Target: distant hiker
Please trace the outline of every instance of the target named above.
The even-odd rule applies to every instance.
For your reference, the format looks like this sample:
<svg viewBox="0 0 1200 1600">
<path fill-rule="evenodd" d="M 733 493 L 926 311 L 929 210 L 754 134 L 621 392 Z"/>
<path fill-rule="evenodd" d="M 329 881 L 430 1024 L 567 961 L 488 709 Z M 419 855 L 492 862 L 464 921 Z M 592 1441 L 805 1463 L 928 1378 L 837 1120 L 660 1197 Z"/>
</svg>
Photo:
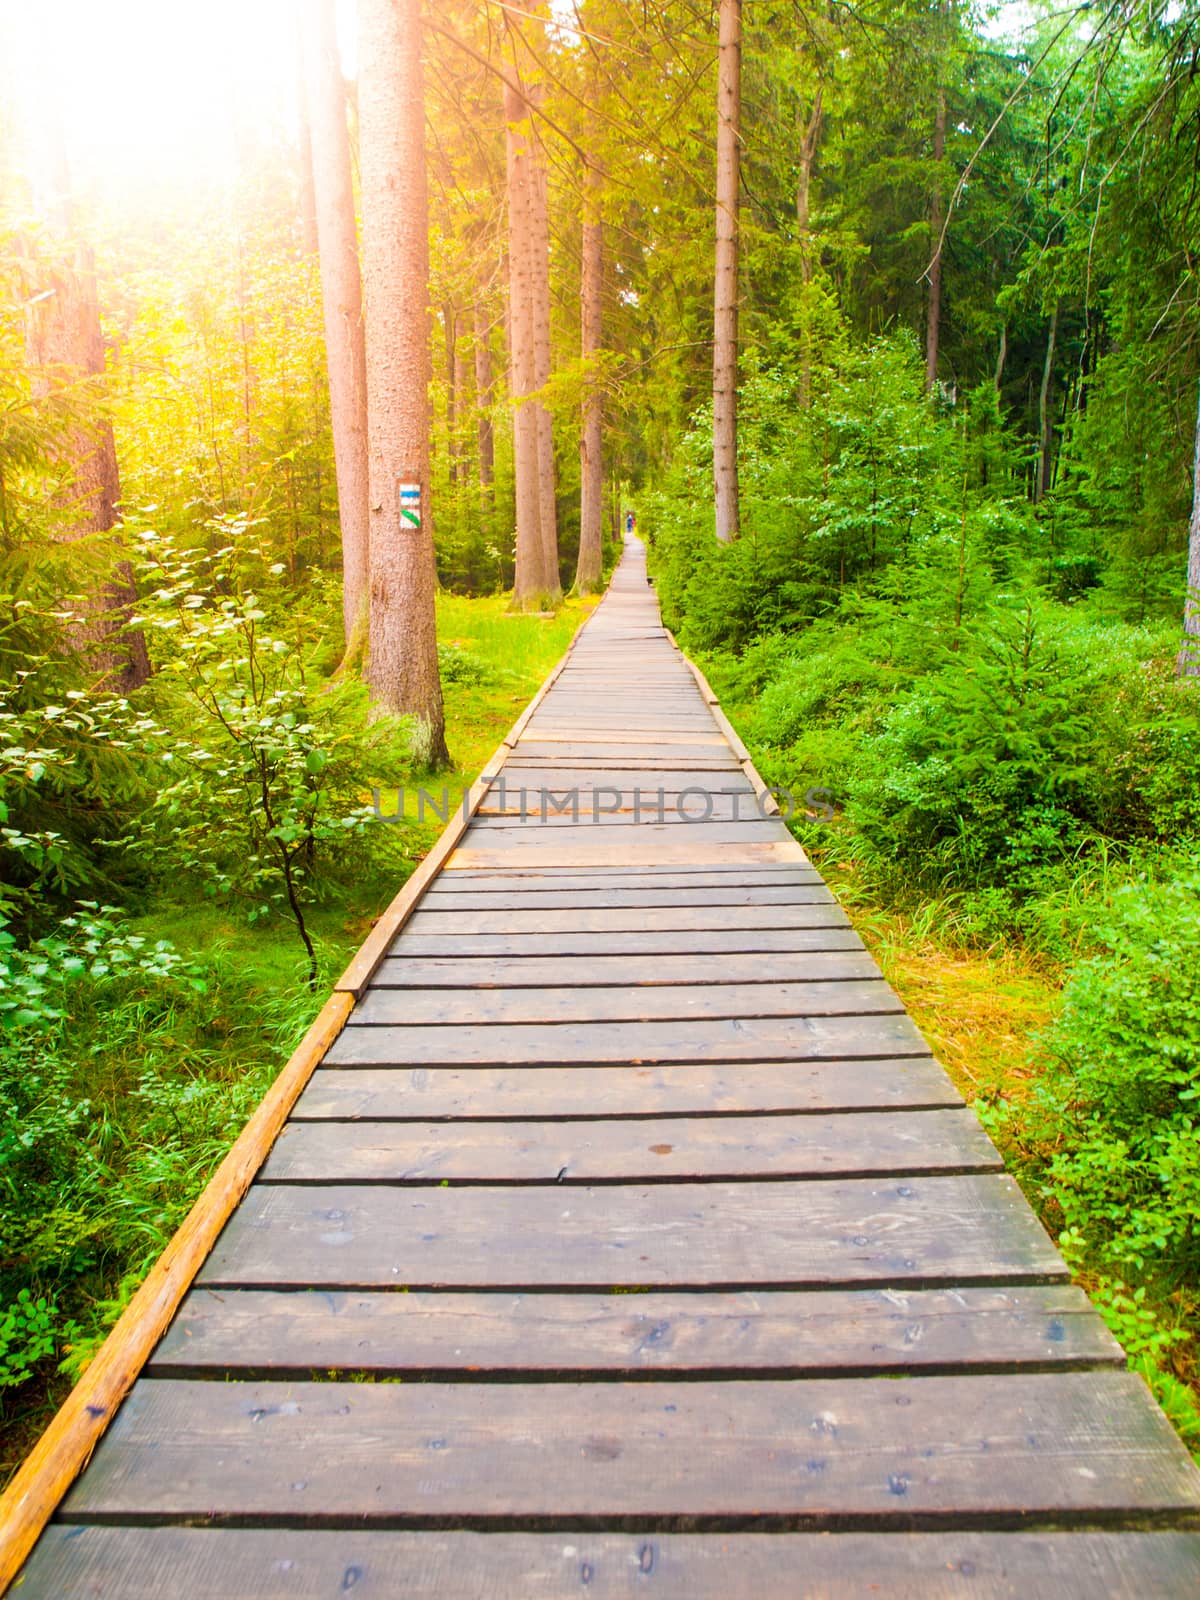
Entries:
<svg viewBox="0 0 1200 1600">
<path fill-rule="evenodd" d="M 636 527 L 636 520 L 635 513 L 631 509 L 626 511 L 625 526 L 626 538 L 628 539 L 633 537 Z"/>
</svg>

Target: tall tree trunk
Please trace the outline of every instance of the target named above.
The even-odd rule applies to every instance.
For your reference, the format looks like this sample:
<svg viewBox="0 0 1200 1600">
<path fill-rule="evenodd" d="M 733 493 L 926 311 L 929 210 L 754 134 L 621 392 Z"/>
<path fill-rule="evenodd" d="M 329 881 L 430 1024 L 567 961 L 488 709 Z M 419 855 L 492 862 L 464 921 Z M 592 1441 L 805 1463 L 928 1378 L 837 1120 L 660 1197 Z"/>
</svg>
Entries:
<svg viewBox="0 0 1200 1600">
<path fill-rule="evenodd" d="M 1059 306 L 1057 300 L 1052 308 L 1039 400 L 1039 426 L 1041 442 L 1034 499 L 1037 504 L 1043 499 L 1050 486 L 1053 456 L 1053 438 L 1054 428 L 1050 402 L 1059 312 Z"/>
<path fill-rule="evenodd" d="M 537 389 L 535 341 L 533 267 L 530 233 L 532 224 L 532 176 L 530 166 L 531 111 L 516 81 L 510 79 L 505 86 L 506 149 L 509 235 L 509 287 L 510 385 L 514 411 L 513 421 L 516 528 L 514 603 L 520 606 L 541 605 L 551 586 L 541 527 L 538 404 L 527 398 Z"/>
<path fill-rule="evenodd" d="M 927 392 L 932 392 L 937 380 L 942 292 L 942 238 L 944 215 L 941 168 L 944 157 L 946 124 L 946 97 L 944 89 L 939 87 L 936 106 L 933 153 L 934 175 L 930 200 L 930 236 L 931 252 L 926 330 L 926 355 L 925 386 Z"/>
<path fill-rule="evenodd" d="M 580 536 L 575 588 L 584 595 L 599 588 L 602 577 L 603 467 L 602 456 L 602 397 L 595 373 L 586 374 L 580 441 Z M 603 226 L 600 211 L 601 171 L 590 164 L 586 170 L 581 252 L 581 352 L 585 365 L 602 350 Z"/>
<path fill-rule="evenodd" d="M 106 368 L 93 261 L 90 249 L 78 246 L 72 266 L 61 263 L 49 270 L 26 250 L 32 277 L 25 328 L 26 357 L 35 395 L 44 396 L 56 388 L 90 378 L 93 388 L 102 387 Z M 108 416 L 100 415 L 71 429 L 60 453 L 69 480 L 57 500 L 63 521 L 57 537 L 68 544 L 89 535 L 110 533 L 118 527 L 119 472 L 113 428 Z M 120 559 L 98 593 L 85 602 L 84 616 L 69 629 L 70 641 L 90 670 L 101 672 L 104 686 L 128 693 L 145 683 L 151 673 L 145 639 L 140 633 L 114 638 L 128 623 L 137 596 L 133 572 L 128 560 Z M 73 214 L 67 189 L 51 214 L 54 225 L 70 229 Z"/>
<path fill-rule="evenodd" d="M 534 381 L 539 390 L 550 380 L 552 369 L 550 280 L 549 275 L 549 215 L 547 174 L 541 147 L 531 120 L 530 165 L 530 212 L 531 282 L 533 294 Z M 537 431 L 539 517 L 549 602 L 553 604 L 561 598 L 557 529 L 556 472 L 552 415 L 540 401 L 536 405 Z M 532 104 L 541 103 L 540 85 L 530 92 Z"/>
<path fill-rule="evenodd" d="M 478 470 L 479 487 L 489 505 L 494 499 L 494 437 L 491 410 L 493 402 L 493 382 L 491 336 L 486 307 L 482 295 L 477 295 L 474 305 L 474 358 Z"/>
<path fill-rule="evenodd" d="M 344 83 L 337 46 L 333 0 L 305 0 L 303 26 L 306 87 L 312 143 L 324 325 L 342 551 L 343 585 L 343 624 L 348 656 L 357 655 L 366 644 L 369 534 L 366 365 L 361 286 Z"/>
<path fill-rule="evenodd" d="M 805 283 L 812 282 L 813 266 L 809 244 L 811 204 L 811 178 L 823 120 L 823 86 L 818 86 L 811 111 L 801 133 L 796 199 L 796 206 L 802 277 Z"/>
<path fill-rule="evenodd" d="M 436 646 L 435 603 L 436 580 L 428 482 L 429 419 L 428 215 L 420 0 L 359 0 L 360 72 L 359 95 L 360 155 L 364 201 L 363 254 L 367 380 L 370 534 L 370 652 L 368 676 L 373 700 L 381 709 L 413 718 L 416 756 L 431 765 L 445 763 L 444 715 Z M 415 504 L 405 493 L 415 488 Z"/>
<path fill-rule="evenodd" d="M 457 433 L 458 411 L 458 361 L 457 316 L 453 305 L 449 300 L 443 303 L 442 313 L 446 368 L 446 408 L 448 480 L 451 486 L 456 486 L 458 477 L 458 446 Z"/>
<path fill-rule="evenodd" d="M 1001 325 L 997 360 L 994 375 L 994 387 L 997 393 L 1000 394 L 1007 357 L 1007 322 Z"/>
<path fill-rule="evenodd" d="M 716 242 L 714 312 L 713 427 L 716 538 L 724 544 L 737 537 L 740 524 L 737 446 L 738 313 L 740 149 L 741 0 L 720 0 L 716 172 Z"/>
<path fill-rule="evenodd" d="M 1193 468 L 1193 497 L 1189 529 L 1187 584 L 1183 623 L 1185 638 L 1178 657 L 1178 670 L 1181 676 L 1200 677 L 1200 405 L 1198 405 Z"/>
</svg>

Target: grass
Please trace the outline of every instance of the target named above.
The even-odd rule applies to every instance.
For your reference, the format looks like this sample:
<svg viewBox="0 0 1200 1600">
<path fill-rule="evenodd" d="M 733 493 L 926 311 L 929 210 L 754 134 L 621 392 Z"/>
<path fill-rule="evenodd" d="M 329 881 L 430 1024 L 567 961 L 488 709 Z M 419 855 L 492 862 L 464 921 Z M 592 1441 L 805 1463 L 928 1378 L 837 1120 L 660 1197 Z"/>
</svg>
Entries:
<svg viewBox="0 0 1200 1600">
<path fill-rule="evenodd" d="M 435 840 L 444 826 L 430 810 L 418 824 L 415 785 L 406 785 L 405 826 L 390 831 L 368 874 L 343 885 L 308 915 L 320 962 L 321 982 L 315 994 L 305 984 L 306 961 L 293 927 L 281 919 L 250 924 L 236 907 L 196 898 L 160 899 L 124 924 L 130 933 L 169 942 L 204 971 L 205 993 L 173 995 L 150 983 L 74 993 L 70 1015 L 53 1040 L 70 1094 L 91 1104 L 84 1135 L 66 1135 L 88 1144 L 87 1181 L 71 1201 L 99 1242 L 78 1252 L 82 1264 L 54 1278 L 34 1277 L 34 1288 L 58 1296 L 78 1329 L 60 1339 L 55 1358 L 40 1360 L 30 1381 L 0 1391 L 4 1441 L 0 1462 L 0 1484 L 12 1474 L 219 1162 L 239 1128 L 319 1009 L 325 994 L 383 909 Z M 504 596 L 475 599 L 443 594 L 438 600 L 438 635 L 443 654 L 447 741 L 455 765 L 421 781 L 434 794 L 444 785 L 455 795 L 478 775 L 523 708 L 560 657 L 596 601 L 567 601 L 554 616 L 508 614 Z M 146 1102 L 146 1084 L 161 1087 L 162 1103 Z M 384 815 L 394 808 L 394 789 L 380 798 Z M 71 1370 L 57 1370 L 65 1353 Z M 198 1093 L 202 1110 L 190 1110 Z"/>
</svg>

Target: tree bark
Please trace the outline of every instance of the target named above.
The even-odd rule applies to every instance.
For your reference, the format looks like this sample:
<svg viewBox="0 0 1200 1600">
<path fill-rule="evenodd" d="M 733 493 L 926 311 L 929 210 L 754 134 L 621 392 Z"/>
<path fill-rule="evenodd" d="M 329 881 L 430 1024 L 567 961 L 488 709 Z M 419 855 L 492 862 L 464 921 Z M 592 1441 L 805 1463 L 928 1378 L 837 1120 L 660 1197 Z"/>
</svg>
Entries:
<svg viewBox="0 0 1200 1600">
<path fill-rule="evenodd" d="M 800 253 L 802 280 L 807 286 L 813 280 L 813 264 L 810 246 L 810 223 L 811 177 L 823 119 L 823 87 L 818 85 L 811 112 L 802 129 L 796 197 L 797 228 Z M 811 405 L 812 340 L 808 320 L 808 306 L 805 302 L 803 324 L 801 330 L 800 369 L 798 403 L 803 410 Z"/>
<path fill-rule="evenodd" d="M 550 279 L 549 274 L 549 216 L 547 174 L 542 150 L 531 120 L 530 163 L 530 213 L 531 281 L 533 296 L 534 371 L 536 388 L 540 389 L 550 380 L 552 369 Z M 562 597 L 557 534 L 556 471 L 552 415 L 540 401 L 536 405 L 537 433 L 539 517 L 549 602 L 553 605 Z M 531 104 L 540 104 L 541 94 L 539 85 L 532 92 Z"/>
<path fill-rule="evenodd" d="M 580 441 L 580 536 L 575 588 L 582 595 L 598 590 L 602 579 L 603 462 L 602 457 L 602 395 L 594 372 L 586 374 Z M 586 170 L 581 249 L 581 352 L 585 365 L 602 350 L 603 228 L 600 209 L 602 173 L 591 165 Z"/>
<path fill-rule="evenodd" d="M 538 403 L 527 398 L 537 389 L 532 248 L 532 179 L 529 154 L 532 114 L 516 81 L 511 77 L 505 86 L 506 150 L 509 238 L 509 284 L 510 384 L 513 406 L 514 464 L 516 521 L 514 601 L 518 606 L 541 605 L 552 587 L 541 526 Z"/>
<path fill-rule="evenodd" d="M 28 298 L 25 332 L 26 355 L 34 394 L 40 397 L 85 378 L 93 381 L 93 387 L 102 387 L 106 366 L 91 250 L 80 246 L 73 263 L 46 270 L 29 251 L 27 255 L 37 288 Z M 112 532 L 119 523 L 120 480 L 114 433 L 107 415 L 72 427 L 60 455 L 70 480 L 56 500 L 64 521 L 60 540 L 65 543 Z M 146 643 L 141 633 L 113 638 L 128 622 L 137 596 L 131 563 L 118 559 L 110 579 L 85 604 L 85 616 L 69 629 L 70 641 L 90 670 L 102 673 L 102 686 L 128 693 L 146 683 L 151 673 Z"/>
<path fill-rule="evenodd" d="M 1039 422 L 1041 442 L 1034 499 L 1039 504 L 1050 487 L 1053 453 L 1053 420 L 1050 407 L 1050 401 L 1059 312 L 1059 306 L 1057 300 L 1052 310 L 1039 398 Z"/>
<path fill-rule="evenodd" d="M 1189 528 L 1187 587 L 1184 609 L 1183 625 L 1185 638 L 1178 657 L 1178 671 L 1181 676 L 1200 677 L 1200 404 L 1198 404 L 1193 467 L 1193 498 Z"/>
<path fill-rule="evenodd" d="M 442 313 L 446 368 L 446 412 L 448 480 L 451 486 L 456 486 L 458 477 L 458 441 L 457 434 L 458 412 L 458 360 L 457 317 L 454 306 L 450 301 L 445 301 L 442 308 Z"/>
<path fill-rule="evenodd" d="M 428 483 L 429 419 L 428 215 L 420 0 L 359 0 L 360 70 L 359 95 L 360 155 L 364 201 L 363 264 L 365 307 L 370 529 L 370 653 L 368 675 L 373 701 L 381 709 L 413 718 L 416 757 L 432 766 L 446 762 L 444 715 L 436 646 L 435 603 L 436 581 Z M 419 526 L 413 527 L 400 509 L 404 485 L 418 485 Z"/>
<path fill-rule="evenodd" d="M 493 402 L 493 376 L 490 338 L 491 332 L 482 295 L 477 295 L 474 305 L 474 358 L 478 472 L 479 487 L 489 505 L 494 499 L 494 436 L 491 410 Z"/>
<path fill-rule="evenodd" d="M 802 278 L 805 283 L 811 283 L 813 275 L 813 265 L 809 248 L 811 178 L 823 120 L 823 86 L 818 86 L 811 111 L 801 133 L 796 202 L 798 237 L 800 245 Z"/>
<path fill-rule="evenodd" d="M 997 359 L 994 375 L 994 387 L 998 395 L 1001 391 L 1003 376 L 1007 358 L 1007 322 L 1001 326 Z"/>
<path fill-rule="evenodd" d="M 931 253 L 926 331 L 926 359 L 925 382 L 926 391 L 932 393 L 937 380 L 942 292 L 942 237 L 944 217 L 941 170 L 945 149 L 946 115 L 946 97 L 944 89 L 939 88 L 937 97 L 933 148 L 934 176 L 931 192 L 930 221 Z"/>
<path fill-rule="evenodd" d="M 719 34 L 716 178 L 716 234 L 714 319 L 713 418 L 716 538 L 724 544 L 737 537 L 740 527 L 737 446 L 738 315 L 740 147 L 741 0 L 719 0 Z"/>
<path fill-rule="evenodd" d="M 369 525 L 368 494 L 367 387 L 361 286 L 344 83 L 337 47 L 333 0 L 306 0 L 303 21 L 305 75 L 312 143 L 324 325 L 342 551 L 344 634 L 350 655 L 355 652 L 355 635 L 365 632 L 367 606 Z"/>
</svg>

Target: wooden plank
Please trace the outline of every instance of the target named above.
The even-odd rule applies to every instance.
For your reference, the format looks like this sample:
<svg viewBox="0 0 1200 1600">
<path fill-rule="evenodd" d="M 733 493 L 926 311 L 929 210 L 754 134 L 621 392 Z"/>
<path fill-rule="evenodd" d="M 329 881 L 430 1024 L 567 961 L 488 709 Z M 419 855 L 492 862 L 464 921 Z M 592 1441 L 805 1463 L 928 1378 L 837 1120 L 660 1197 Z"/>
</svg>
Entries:
<svg viewBox="0 0 1200 1600">
<path fill-rule="evenodd" d="M 454 911 L 517 909 L 535 912 L 540 910 L 688 906 L 827 905 L 836 903 L 827 889 L 815 882 L 793 885 L 727 888 L 706 886 L 694 888 L 660 887 L 583 888 L 554 890 L 467 891 L 457 892 L 448 885 L 436 896 L 430 895 L 427 904 L 429 910 Z"/>
<path fill-rule="evenodd" d="M 297 1106 L 292 1118 L 533 1118 L 607 1116 L 718 1115 L 868 1109 L 872 1108 L 921 1109 L 959 1105 L 961 1099 L 942 1067 L 929 1055 L 908 1059 L 770 1064 L 509 1068 L 372 1068 L 318 1070 Z"/>
<path fill-rule="evenodd" d="M 446 911 L 433 904 L 415 913 L 408 925 L 412 935 L 449 934 L 458 938 L 481 933 L 501 934 L 529 931 L 572 935 L 585 932 L 672 932 L 748 930 L 759 931 L 840 928 L 848 926 L 847 915 L 834 903 L 778 906 L 614 907 L 545 908 L 532 899 L 528 904 L 474 911 Z"/>
<path fill-rule="evenodd" d="M 267 1375 L 281 1369 L 301 1375 L 338 1370 L 415 1376 L 454 1372 L 480 1375 L 677 1374 L 802 1376 L 942 1371 L 1010 1367 L 1125 1366 L 1124 1354 L 1079 1289 L 1070 1284 L 1003 1288 L 673 1294 L 659 1291 L 635 1295 L 236 1291 L 192 1291 L 148 1367 L 156 1376 L 187 1376 L 211 1369 Z"/>
<path fill-rule="evenodd" d="M 928 1047 L 906 1013 L 854 1017 L 845 1016 L 581 1023 L 498 1024 L 457 1029 L 432 1026 L 347 1026 L 326 1056 L 326 1064 L 341 1066 L 398 1065 L 551 1065 L 569 1062 L 584 1065 L 679 1061 L 838 1060 L 926 1054 Z"/>
<path fill-rule="evenodd" d="M 1119 1370 L 958 1377 L 710 1383 L 500 1384 L 213 1383 L 167 1379 L 138 1384 L 65 1508 L 69 1517 L 317 1517 L 354 1523 L 472 1519 L 502 1527 L 535 1515 L 568 1527 L 578 1518 L 634 1517 L 657 1524 L 774 1516 L 819 1527 L 848 1517 L 881 1529 L 953 1522 L 965 1516 L 1086 1518 L 1188 1511 L 1195 1504 L 1200 1476 L 1162 1414 L 1146 1404 L 1143 1380 Z"/>
<path fill-rule="evenodd" d="M 565 750 L 558 754 L 535 753 L 523 746 L 517 746 L 505 766 L 515 774 L 527 771 L 562 779 L 565 774 L 578 774 L 567 779 L 572 782 L 609 773 L 642 774 L 652 781 L 658 774 L 677 775 L 682 781 L 692 774 L 701 774 L 700 781 L 715 774 L 723 782 L 735 782 L 744 775 L 740 763 L 729 752 L 714 749 L 713 753 L 704 757 L 659 756 L 643 747 L 636 751 L 621 749 L 619 753 L 572 755 Z"/>
<path fill-rule="evenodd" d="M 523 891 L 530 893 L 580 888 L 661 887 L 692 888 L 725 888 L 782 887 L 822 883 L 820 876 L 811 866 L 782 866 L 761 868 L 714 868 L 691 872 L 666 867 L 642 869 L 632 873 L 613 868 L 576 872 L 568 868 L 533 870 L 443 873 L 428 891 L 431 906 L 440 895 L 464 892 L 478 893 Z"/>
<path fill-rule="evenodd" d="M 604 865 L 617 865 L 634 868 L 647 861 L 708 867 L 720 861 L 797 863 L 808 860 L 800 846 L 789 836 L 776 842 L 754 841 L 738 845 L 714 842 L 698 836 L 696 827 L 681 826 L 667 838 L 646 839 L 644 830 L 623 830 L 616 843 L 563 842 L 555 830 L 541 830 L 538 835 L 497 847 L 493 840 L 469 836 L 447 863 L 450 868 L 465 867 L 485 869 L 561 865 L 579 869 Z"/>
<path fill-rule="evenodd" d="M 459 936 L 447 932 L 428 936 L 408 930 L 392 947 L 393 958 L 425 956 L 448 957 L 539 955 L 560 952 L 564 957 L 600 954 L 635 956 L 679 955 L 698 958 L 708 955 L 814 951 L 862 951 L 861 938 L 846 925 L 828 928 L 741 930 L 700 929 L 645 933 L 624 929 L 595 932 L 542 932 L 466 934 Z"/>
<path fill-rule="evenodd" d="M 472 1028 L 479 1025 L 592 1023 L 707 1019 L 749 1021 L 770 1017 L 862 1016 L 903 1012 L 903 1006 L 888 984 L 879 977 L 863 980 L 745 985 L 729 982 L 700 985 L 617 986 L 598 988 L 563 987 L 515 989 L 398 990 L 372 986 L 360 1000 L 349 1020 L 352 1027 L 401 1026 Z"/>
<path fill-rule="evenodd" d="M 633 824 L 600 816 L 597 821 L 585 816 L 578 823 L 568 816 L 554 826 L 548 812 L 546 822 L 542 823 L 540 814 L 523 822 L 500 818 L 475 818 L 469 834 L 469 848 L 497 851 L 508 847 L 527 848 L 531 842 L 538 847 L 539 837 L 554 827 L 553 847 L 560 851 L 576 844 L 590 846 L 596 843 L 613 842 L 611 835 L 627 831 Z M 684 821 L 677 818 L 664 822 L 645 821 L 637 825 L 638 848 L 655 848 L 661 843 L 686 842 L 694 848 L 730 845 L 737 846 L 781 840 L 785 835 L 783 824 L 773 817 L 748 817 L 740 821 Z"/>
<path fill-rule="evenodd" d="M 1067 1276 L 1061 1260 L 1011 1178 L 990 1175 L 792 1182 L 672 1184 L 571 1189 L 499 1186 L 408 1189 L 369 1185 L 255 1186 L 230 1221 L 200 1276 L 206 1286 L 389 1288 L 415 1287 L 532 1288 L 832 1286 L 877 1283 L 920 1286 Z"/>
<path fill-rule="evenodd" d="M 754 790 L 736 764 L 728 762 L 718 767 L 685 768 L 641 767 L 630 761 L 616 761 L 603 766 L 531 765 L 523 759 L 519 746 L 504 767 L 508 790 L 526 789 L 535 792 L 543 787 L 555 790 L 578 788 L 583 794 L 595 788 L 615 786 L 625 792 L 636 790 L 656 794 L 660 787 L 669 798 L 691 788 L 708 789 L 715 792 L 725 789 L 744 795 L 746 804 L 754 804 Z"/>
<path fill-rule="evenodd" d="M 702 823 L 743 824 L 766 821 L 776 813 L 768 809 L 760 811 L 754 795 L 721 796 L 697 787 L 671 798 L 649 788 L 623 792 L 610 785 L 598 785 L 587 790 L 575 788 L 569 791 L 551 786 L 542 791 L 536 788 L 508 790 L 503 804 L 497 801 L 479 807 L 477 819 L 488 824 L 488 830 L 520 826 L 559 827 L 586 825 L 592 828 L 627 826 L 643 827 Z"/>
<path fill-rule="evenodd" d="M 348 996 L 334 995 L 327 1001 L 157 1261 L 152 1266 L 117 1323 L 0 1498 L 0 1594 L 10 1584 L 71 1482 L 83 1467 L 170 1320 L 223 1227 L 247 1189 L 315 1067 L 343 1025 L 351 1004 Z"/>
<path fill-rule="evenodd" d="M 846 925 L 828 928 L 741 930 L 700 929 L 645 933 L 622 929 L 594 932 L 541 932 L 428 935 L 409 931 L 391 947 L 393 959 L 423 956 L 451 957 L 536 955 L 561 952 L 564 957 L 583 957 L 595 954 L 624 955 L 679 955 L 698 958 L 708 955 L 814 951 L 862 951 L 861 938 Z"/>
<path fill-rule="evenodd" d="M 774 954 L 661 955 L 650 961 L 643 957 L 622 955 L 481 957 L 465 955 L 430 960 L 408 955 L 402 942 L 395 955 L 379 965 L 370 989 L 460 988 L 513 988 L 690 985 L 721 983 L 761 984 L 829 982 L 879 977 L 879 968 L 866 952 L 798 952 Z"/>
<path fill-rule="evenodd" d="M 513 1182 L 562 1184 L 755 1178 L 762 1179 L 1004 1170 L 1001 1160 L 972 1113 L 965 1108 L 898 1115 L 894 1113 L 600 1121 L 477 1122 L 462 1124 L 407 1122 L 295 1122 L 285 1129 L 260 1175 L 260 1182 L 371 1183 Z"/>
<path fill-rule="evenodd" d="M 411 1532 L 370 1530 L 135 1528 L 66 1524 L 49 1529 L 20 1589 L 22 1600 L 62 1600 L 63 1596 L 95 1595 L 110 1600 L 161 1600 L 166 1593 L 207 1600 L 253 1595 L 258 1600 L 323 1600 L 352 1592 L 357 1600 L 448 1600 L 452 1596 L 520 1596 L 524 1600 L 558 1600 L 577 1593 L 595 1600 L 726 1600 L 749 1594 L 760 1600 L 796 1600 L 800 1594 L 825 1600 L 859 1600 L 872 1593 L 894 1600 L 962 1600 L 963 1594 L 1041 1600 L 1142 1600 L 1150 1596 L 1185 1596 L 1200 1591 L 1200 1534 L 1183 1532 L 935 1533 L 684 1534 Z"/>
</svg>

